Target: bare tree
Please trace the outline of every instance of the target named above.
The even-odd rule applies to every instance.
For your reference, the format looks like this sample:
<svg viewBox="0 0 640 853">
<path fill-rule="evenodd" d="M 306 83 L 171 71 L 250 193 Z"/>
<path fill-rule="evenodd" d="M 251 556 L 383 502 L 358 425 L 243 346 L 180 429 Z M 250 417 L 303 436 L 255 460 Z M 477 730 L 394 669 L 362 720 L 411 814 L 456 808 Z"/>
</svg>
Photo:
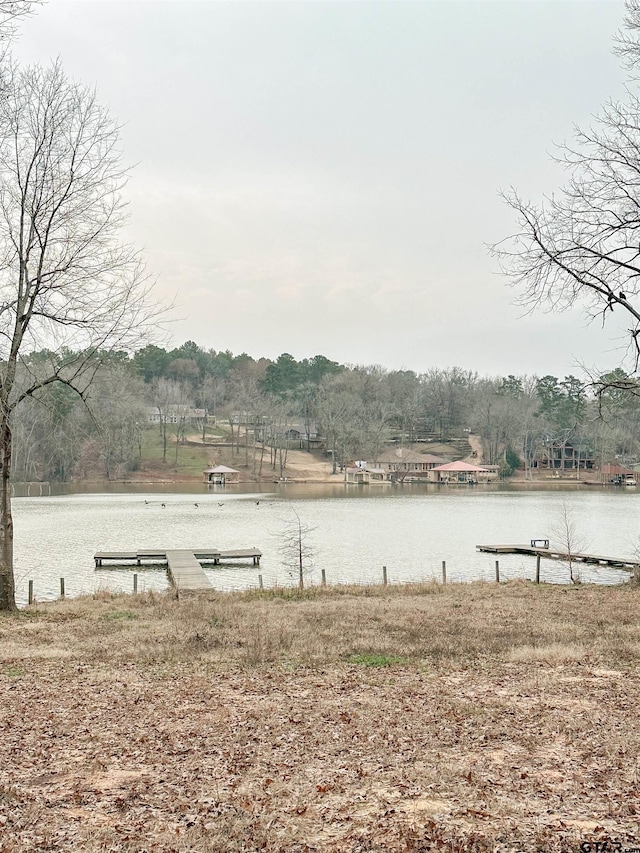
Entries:
<svg viewBox="0 0 640 853">
<path fill-rule="evenodd" d="M 271 460 L 271 466 L 274 471 L 278 468 L 279 478 L 284 480 L 288 459 L 289 444 L 288 431 L 292 416 L 289 404 L 285 401 L 280 401 L 273 397 L 267 399 L 267 416 L 269 424 L 269 433 L 268 438 Z"/>
<path fill-rule="evenodd" d="M 301 520 L 297 511 L 291 507 L 293 517 L 288 523 L 283 533 L 281 551 L 284 563 L 289 569 L 293 577 L 297 577 L 299 589 L 304 589 L 304 578 L 312 571 L 314 551 L 309 541 L 309 535 L 313 529 Z"/>
<path fill-rule="evenodd" d="M 198 397 L 200 406 L 206 411 L 202 421 L 202 443 L 206 443 L 206 431 L 208 419 L 207 415 L 211 414 L 215 417 L 217 413 L 217 403 L 223 397 L 225 389 L 225 380 L 215 375 L 211 375 L 205 377 L 198 389 Z"/>
<path fill-rule="evenodd" d="M 0 610 L 14 609 L 13 530 L 10 497 L 12 461 L 12 418 L 17 405 L 43 388 L 59 381 L 84 397 L 104 355 L 115 350 L 130 350 L 140 343 L 157 319 L 160 309 L 151 300 L 151 284 L 138 253 L 118 239 L 125 212 L 121 192 L 129 175 L 121 163 L 118 127 L 98 103 L 93 92 L 67 80 L 58 62 L 48 68 L 8 66 L 0 111 Z M 33 364 L 23 358 L 29 351 L 48 348 L 53 356 L 47 361 Z"/>
<path fill-rule="evenodd" d="M 585 547 L 583 538 L 580 533 L 574 513 L 567 506 L 563 500 L 553 531 L 554 538 L 558 540 L 560 547 L 564 549 L 566 556 L 565 561 L 568 567 L 570 580 L 573 584 L 581 583 L 580 573 L 576 566 L 576 555 Z"/>
<path fill-rule="evenodd" d="M 117 365 L 110 368 L 106 367 L 98 373 L 88 393 L 87 401 L 97 439 L 95 448 L 104 465 L 104 473 L 108 480 L 119 479 L 123 477 L 138 464 L 141 456 L 142 431 L 146 422 L 146 413 L 143 401 L 143 383 L 139 377 L 133 375 L 122 366 Z"/>
<path fill-rule="evenodd" d="M 362 403 L 356 387 L 357 377 L 355 383 L 352 372 L 344 372 L 324 377 L 319 387 L 316 406 L 319 424 L 325 439 L 327 449 L 332 455 L 332 474 L 336 473 L 339 465 L 341 471 L 348 460 L 359 450 L 360 442 L 358 428 L 362 421 Z"/>
<path fill-rule="evenodd" d="M 187 429 L 191 421 L 191 413 L 193 406 L 193 400 L 192 391 L 187 382 L 178 379 L 175 384 L 175 398 L 176 404 L 173 408 L 173 435 L 175 439 L 175 446 L 174 465 L 177 469 L 178 464 L 179 450 L 180 446 L 186 442 Z"/>
<path fill-rule="evenodd" d="M 593 128 L 576 130 L 574 144 L 559 147 L 556 158 L 568 171 L 569 179 L 561 190 L 539 204 L 530 202 L 513 189 L 503 195 L 515 213 L 518 227 L 512 236 L 491 248 L 504 270 L 519 290 L 518 302 L 530 310 L 541 308 L 553 312 L 581 305 L 592 320 L 599 319 L 603 325 L 614 313 L 628 323 L 627 336 L 628 352 L 634 372 L 640 365 L 640 99 L 635 91 L 638 82 L 631 77 L 625 102 L 611 101 L 604 106 Z M 618 37 L 618 51 L 631 69 L 640 63 L 640 1 L 627 0 L 626 32 Z"/>
<path fill-rule="evenodd" d="M 467 414 L 466 410 L 469 394 L 469 390 L 478 378 L 474 373 L 455 367 L 446 369 L 431 369 L 422 376 L 424 395 L 425 411 L 427 422 L 431 421 L 434 429 L 439 432 L 441 441 L 447 441 L 451 435 L 459 431 Z"/>
<path fill-rule="evenodd" d="M 0 0 L 0 44 L 3 46 L 2 55 L 6 54 L 9 43 L 15 34 L 17 25 L 20 19 L 32 13 L 33 7 L 42 4 L 42 0 Z"/>
</svg>

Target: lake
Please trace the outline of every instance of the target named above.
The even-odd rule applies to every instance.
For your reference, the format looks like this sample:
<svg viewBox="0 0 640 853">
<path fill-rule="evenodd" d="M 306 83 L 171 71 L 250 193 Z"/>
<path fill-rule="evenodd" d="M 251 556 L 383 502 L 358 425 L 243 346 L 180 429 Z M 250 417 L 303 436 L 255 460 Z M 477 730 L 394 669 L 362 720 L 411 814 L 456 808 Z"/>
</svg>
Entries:
<svg viewBox="0 0 640 853">
<path fill-rule="evenodd" d="M 133 550 L 146 547 L 227 549 L 257 547 L 264 552 L 260 568 L 242 565 L 212 567 L 206 571 L 216 589 L 234 590 L 257 586 L 260 572 L 265 586 L 290 585 L 296 581 L 282 554 L 283 533 L 297 511 L 302 523 L 312 529 L 307 538 L 314 551 L 313 568 L 306 582 L 320 583 L 323 568 L 329 583 L 379 583 L 382 579 L 382 566 L 386 564 L 390 583 L 439 579 L 443 559 L 451 582 L 495 579 L 495 555 L 476 552 L 476 544 L 528 543 L 533 538 L 547 538 L 559 548 L 563 543 L 558 528 L 565 507 L 576 531 L 573 549 L 628 558 L 640 553 L 640 532 L 636 526 L 640 508 L 640 490 L 600 488 L 532 490 L 507 485 L 446 487 L 413 486 L 385 487 L 306 484 L 269 485 L 261 491 L 230 487 L 207 491 L 205 486 L 176 488 L 141 486 L 97 493 L 74 491 L 54 495 L 14 497 L 15 567 L 18 605 L 26 604 L 29 580 L 33 580 L 36 600 L 56 599 L 63 576 L 68 597 L 101 590 L 132 591 L 134 568 L 94 568 L 93 554 L 100 550 Z M 501 579 L 534 578 L 535 558 L 518 555 L 500 555 Z M 580 565 L 584 582 L 617 583 L 629 576 L 620 570 Z M 165 590 L 168 582 L 163 568 L 138 568 L 138 590 Z M 564 564 L 542 560 L 542 580 L 567 584 L 569 571 Z"/>
</svg>

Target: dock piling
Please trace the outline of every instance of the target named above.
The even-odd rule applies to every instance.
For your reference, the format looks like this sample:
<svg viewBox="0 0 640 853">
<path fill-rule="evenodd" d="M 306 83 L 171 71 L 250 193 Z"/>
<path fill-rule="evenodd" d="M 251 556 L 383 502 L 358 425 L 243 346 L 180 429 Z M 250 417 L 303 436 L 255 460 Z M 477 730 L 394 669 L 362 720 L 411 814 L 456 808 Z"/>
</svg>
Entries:
<svg viewBox="0 0 640 853">
<path fill-rule="evenodd" d="M 500 577 L 499 562 L 497 559 L 495 562 L 495 575 L 496 583 L 500 583 Z"/>
<path fill-rule="evenodd" d="M 133 592 L 137 594 L 138 588 L 138 574 L 134 572 L 133 579 Z"/>
<path fill-rule="evenodd" d="M 263 585 L 263 578 L 262 574 L 259 574 L 258 577 L 259 590 L 263 590 L 264 586 Z"/>
<path fill-rule="evenodd" d="M 383 585 L 386 586 L 387 584 L 387 567 L 385 566 L 383 566 Z"/>
<path fill-rule="evenodd" d="M 446 585 L 447 581 L 446 570 L 446 561 L 442 560 L 442 581 L 443 585 Z"/>
<path fill-rule="evenodd" d="M 65 597 L 65 580 L 64 578 L 60 578 L 60 597 L 64 599 Z"/>
<path fill-rule="evenodd" d="M 326 574 L 325 569 L 322 569 L 321 572 L 322 581 L 321 581 L 323 586 L 326 586 Z"/>
<path fill-rule="evenodd" d="M 540 574 L 541 556 L 542 555 L 538 554 L 536 560 L 536 575 L 535 580 L 536 584 L 540 584 Z"/>
<path fill-rule="evenodd" d="M 34 584 L 33 580 L 29 580 L 28 585 L 28 603 L 29 605 L 33 604 L 34 596 L 33 594 Z"/>
</svg>

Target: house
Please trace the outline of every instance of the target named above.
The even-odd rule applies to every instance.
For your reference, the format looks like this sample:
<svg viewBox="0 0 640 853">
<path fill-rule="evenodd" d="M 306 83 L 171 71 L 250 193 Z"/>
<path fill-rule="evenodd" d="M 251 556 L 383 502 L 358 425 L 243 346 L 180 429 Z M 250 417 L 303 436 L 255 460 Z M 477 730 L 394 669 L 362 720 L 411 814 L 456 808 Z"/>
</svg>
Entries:
<svg viewBox="0 0 640 853">
<path fill-rule="evenodd" d="M 399 482 L 413 480 L 427 481 L 429 477 L 429 472 L 447 461 L 443 458 L 430 454 L 416 452 L 408 448 L 403 447 L 387 450 L 377 455 L 376 466 L 384 470 L 387 479 L 393 482 Z"/>
<path fill-rule="evenodd" d="M 456 461 L 433 468 L 431 474 L 432 481 L 439 483 L 465 483 L 470 484 L 478 482 L 486 482 L 497 479 L 497 466 L 491 466 L 492 470 L 488 467 L 474 465 L 461 461 Z"/>
<path fill-rule="evenodd" d="M 239 471 L 220 464 L 219 466 L 208 468 L 203 472 L 204 478 L 204 482 L 209 485 L 225 485 L 239 482 Z"/>
<path fill-rule="evenodd" d="M 275 424 L 269 424 L 265 429 L 265 439 L 267 443 L 273 446 L 279 446 L 286 447 L 290 449 L 307 449 L 316 448 L 320 446 L 322 442 L 318 435 L 318 431 L 315 423 L 311 422 L 307 424 L 303 422 L 290 422 L 288 423 L 279 425 Z"/>
<path fill-rule="evenodd" d="M 589 470 L 595 467 L 595 458 L 587 445 L 583 445 L 576 442 L 547 441 L 542 449 L 537 453 L 532 467 L 544 470 L 564 471 L 571 470 Z"/>
<path fill-rule="evenodd" d="M 165 424 L 191 423 L 195 421 L 200 421 L 206 418 L 206 410 L 202 408 L 194 408 L 186 405 L 171 404 L 161 407 L 157 406 L 147 407 L 147 420 L 149 424 L 154 424 L 167 423 Z"/>
<path fill-rule="evenodd" d="M 302 422 L 294 422 L 296 423 L 287 424 L 284 428 L 284 433 L 287 438 L 294 441 L 302 439 L 302 440 L 306 440 L 307 436 L 310 440 L 316 440 L 318 436 L 316 424 L 312 423 L 306 424 Z"/>
</svg>

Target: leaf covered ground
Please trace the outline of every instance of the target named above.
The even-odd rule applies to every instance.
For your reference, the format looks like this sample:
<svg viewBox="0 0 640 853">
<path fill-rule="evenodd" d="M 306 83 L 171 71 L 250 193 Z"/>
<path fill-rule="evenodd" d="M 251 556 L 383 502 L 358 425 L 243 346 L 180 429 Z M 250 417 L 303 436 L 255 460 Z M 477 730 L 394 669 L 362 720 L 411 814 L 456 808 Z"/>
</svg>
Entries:
<svg viewBox="0 0 640 853">
<path fill-rule="evenodd" d="M 101 596 L 34 607 L 0 619 L 0 852 L 9 853 L 45 850 L 89 851 L 577 851 L 584 842 L 619 841 L 623 849 L 640 845 L 640 723 L 640 590 L 630 586 L 566 588 L 516 583 L 504 585 L 422 586 L 249 593 L 177 600 L 170 596 Z"/>
</svg>

